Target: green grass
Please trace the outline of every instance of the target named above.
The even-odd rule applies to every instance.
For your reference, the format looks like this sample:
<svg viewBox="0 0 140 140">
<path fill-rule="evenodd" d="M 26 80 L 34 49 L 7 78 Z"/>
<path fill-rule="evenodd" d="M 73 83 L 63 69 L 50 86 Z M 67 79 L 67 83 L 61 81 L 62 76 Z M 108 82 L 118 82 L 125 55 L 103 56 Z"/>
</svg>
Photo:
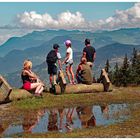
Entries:
<svg viewBox="0 0 140 140">
<path fill-rule="evenodd" d="M 11 104 L 18 109 L 28 110 L 33 109 L 48 108 L 63 107 L 67 107 L 81 105 L 96 105 L 116 103 L 124 103 L 139 102 L 140 100 L 140 87 L 128 87 L 126 88 L 113 88 L 115 89 L 111 92 L 103 92 L 95 93 L 77 94 L 71 94 L 55 95 L 47 93 L 44 93 L 43 98 L 34 98 L 36 97 L 28 98 L 24 99 L 17 102 L 18 101 L 15 101 Z"/>
</svg>

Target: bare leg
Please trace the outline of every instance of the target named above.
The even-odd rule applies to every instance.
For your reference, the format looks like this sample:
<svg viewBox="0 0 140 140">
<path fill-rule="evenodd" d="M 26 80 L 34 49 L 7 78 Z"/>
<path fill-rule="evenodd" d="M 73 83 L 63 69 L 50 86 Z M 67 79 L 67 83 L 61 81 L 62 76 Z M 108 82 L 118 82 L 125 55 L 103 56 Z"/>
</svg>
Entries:
<svg viewBox="0 0 140 140">
<path fill-rule="evenodd" d="M 63 125 L 64 113 L 64 109 L 58 109 L 60 119 L 60 123 L 59 128 L 61 132 L 62 130 Z"/>
<path fill-rule="evenodd" d="M 66 73 L 69 81 L 71 84 L 71 80 L 69 70 L 69 66 L 66 66 Z"/>
<path fill-rule="evenodd" d="M 70 73 L 72 77 L 72 82 L 74 82 L 74 73 L 72 68 L 72 64 L 69 68 Z"/>
<path fill-rule="evenodd" d="M 53 76 L 54 75 L 50 74 L 49 79 L 50 81 L 50 85 L 52 85 L 53 77 Z"/>
<path fill-rule="evenodd" d="M 31 89 L 36 89 L 40 84 L 41 83 L 31 83 Z"/>
<path fill-rule="evenodd" d="M 39 91 L 39 95 L 40 94 L 43 92 L 44 88 L 42 85 Z"/>
<path fill-rule="evenodd" d="M 56 75 L 53 76 L 54 82 L 55 85 L 56 83 Z"/>
<path fill-rule="evenodd" d="M 35 91 L 35 94 L 40 94 L 43 90 L 44 89 L 42 85 L 40 83 L 39 87 L 38 85 Z"/>
</svg>

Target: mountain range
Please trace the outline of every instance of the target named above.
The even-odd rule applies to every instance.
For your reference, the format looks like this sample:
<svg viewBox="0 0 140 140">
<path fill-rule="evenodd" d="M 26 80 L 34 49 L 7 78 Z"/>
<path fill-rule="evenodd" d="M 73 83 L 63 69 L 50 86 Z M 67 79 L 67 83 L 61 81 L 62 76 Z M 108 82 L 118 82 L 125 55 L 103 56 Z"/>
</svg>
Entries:
<svg viewBox="0 0 140 140">
<path fill-rule="evenodd" d="M 12 86 L 20 86 L 21 81 L 20 78 L 20 72 L 22 68 L 23 61 L 26 59 L 30 59 L 33 63 L 33 70 L 37 72 L 44 81 L 47 77 L 47 67 L 45 61 L 47 53 L 51 50 L 54 43 L 58 43 L 60 46 L 60 50 L 59 50 L 63 58 L 65 54 L 66 49 L 64 45 L 64 41 L 68 39 L 72 40 L 72 46 L 74 53 L 74 63 L 75 63 L 74 67 L 75 71 L 80 59 L 84 46 L 84 42 L 85 38 L 87 38 L 91 39 L 91 44 L 95 47 L 97 54 L 94 69 L 95 74 L 99 73 L 99 70 L 104 67 L 104 65 L 107 59 L 109 59 L 112 66 L 113 65 L 117 62 L 121 64 L 124 56 L 127 52 L 128 57 L 130 57 L 132 53 L 133 47 L 140 51 L 140 28 L 133 28 L 131 29 L 122 29 L 111 31 L 94 32 L 73 30 L 72 31 L 62 30 L 53 30 L 39 31 L 35 31 L 26 35 L 22 37 L 13 37 L 7 40 L 4 44 L 0 46 L 0 73 L 6 76 L 6 77 Z"/>
<path fill-rule="evenodd" d="M 94 43 L 95 48 L 99 48 L 104 46 L 110 44 L 117 42 L 122 44 L 126 44 L 139 45 L 140 43 L 140 39 L 139 41 L 140 35 L 140 28 L 131 28 L 129 29 L 122 29 L 111 31 L 93 32 L 86 31 L 72 30 L 71 31 L 65 30 L 53 30 L 37 31 L 33 31 L 33 32 L 28 34 L 21 37 L 13 37 L 7 40 L 5 43 L 0 46 L 0 57 L 2 57 L 6 55 L 6 54 L 14 49 L 21 50 L 25 50 L 25 49 L 39 46 L 44 43 L 49 41 L 51 44 L 51 39 L 53 44 L 55 40 L 55 42 L 63 46 L 64 44 L 60 41 L 62 40 L 63 41 L 67 38 L 81 42 L 82 45 L 85 39 L 86 38 L 90 38 L 92 43 Z M 59 38 L 53 39 L 56 37 L 62 38 L 59 40 L 57 39 Z"/>
<path fill-rule="evenodd" d="M 137 48 L 135 49 L 140 50 L 140 45 L 131 45 L 115 43 L 103 47 L 96 50 L 97 57 L 96 58 L 93 70 L 93 72 L 95 76 L 95 78 L 98 78 L 100 73 L 101 69 L 104 68 L 105 64 L 107 59 L 109 59 L 110 64 L 112 67 L 114 66 L 116 62 L 120 64 L 122 64 L 123 60 L 125 54 L 127 54 L 129 58 L 130 58 L 132 54 L 133 48 Z M 40 64 L 33 67 L 33 71 L 35 71 L 46 84 L 48 80 L 49 79 L 47 71 L 47 65 L 45 61 L 44 62 Z M 17 87 L 21 87 L 22 83 L 20 75 L 21 71 L 22 70 L 20 70 L 13 73 L 7 74 L 6 77 L 9 83 L 13 86 Z M 74 74 L 76 71 L 76 69 L 80 61 L 82 54 L 81 52 L 74 52 Z M 65 66 L 63 66 L 63 71 L 65 68 Z"/>
</svg>

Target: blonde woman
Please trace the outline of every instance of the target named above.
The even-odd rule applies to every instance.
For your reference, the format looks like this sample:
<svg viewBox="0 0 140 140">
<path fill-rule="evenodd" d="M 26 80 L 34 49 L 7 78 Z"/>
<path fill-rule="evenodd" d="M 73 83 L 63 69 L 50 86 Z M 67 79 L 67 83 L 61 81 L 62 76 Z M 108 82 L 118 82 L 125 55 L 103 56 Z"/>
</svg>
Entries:
<svg viewBox="0 0 140 140">
<path fill-rule="evenodd" d="M 30 90 L 28 91 L 33 90 L 35 90 L 35 95 L 37 96 L 41 96 L 42 94 L 43 89 L 44 91 L 44 85 L 39 79 L 35 73 L 33 73 L 31 69 L 32 69 L 32 62 L 29 60 L 25 60 L 23 64 L 23 69 L 21 75 L 21 76 L 23 83 L 23 88 L 26 90 Z"/>
</svg>

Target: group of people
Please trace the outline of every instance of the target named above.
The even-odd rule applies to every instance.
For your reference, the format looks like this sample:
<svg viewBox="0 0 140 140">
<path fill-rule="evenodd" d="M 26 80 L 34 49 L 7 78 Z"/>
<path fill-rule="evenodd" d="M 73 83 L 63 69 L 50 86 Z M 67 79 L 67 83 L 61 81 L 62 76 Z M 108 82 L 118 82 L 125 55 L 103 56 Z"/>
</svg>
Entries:
<svg viewBox="0 0 140 140">
<path fill-rule="evenodd" d="M 73 54 L 72 43 L 70 40 L 66 40 L 64 43 L 66 47 L 66 55 L 63 61 L 60 59 L 62 58 L 60 53 L 59 51 L 59 47 L 61 47 L 57 44 L 53 44 L 53 49 L 47 54 L 46 61 L 48 68 L 48 72 L 49 76 L 50 86 L 58 84 L 57 83 L 57 73 L 58 69 L 57 67 L 57 63 L 58 61 L 59 69 L 62 70 L 62 65 L 64 65 L 65 63 L 66 69 L 66 73 L 68 80 L 70 84 L 76 84 L 75 80 L 75 76 L 73 71 L 73 67 L 72 67 L 74 62 L 73 58 Z M 76 73 L 76 78 L 78 83 L 88 84 L 92 84 L 93 79 L 92 74 L 92 69 L 93 63 L 96 57 L 96 53 L 95 48 L 91 46 L 90 41 L 89 39 L 85 39 L 85 48 L 83 49 L 83 53 L 81 57 L 81 61 L 79 65 L 78 66 Z M 23 83 L 23 88 L 27 90 L 30 90 L 35 89 L 35 95 L 40 96 L 44 88 L 44 83 L 39 80 L 38 76 L 34 73 L 33 73 L 31 69 L 32 67 L 32 62 L 29 60 L 25 60 L 23 65 L 23 69 L 21 75 L 21 76 Z"/>
<path fill-rule="evenodd" d="M 23 120 L 22 125 L 24 132 L 32 133 L 34 128 L 36 127 L 36 129 L 39 125 L 38 126 L 36 125 L 40 123 L 42 117 L 47 118 L 47 120 L 44 119 L 44 125 L 42 126 L 42 130 L 44 126 L 45 130 L 47 127 L 47 131 L 51 131 L 68 132 L 72 132 L 74 128 L 78 128 L 81 124 L 81 128 L 88 128 L 96 126 L 96 119 L 92 110 L 93 110 L 93 107 L 91 106 L 83 107 L 79 106 L 77 107 L 68 108 L 50 109 L 52 110 L 44 109 L 41 110 L 41 109 L 37 111 L 25 112 L 24 117 L 23 115 Z M 75 125 L 75 121 L 82 122 Z"/>
</svg>

